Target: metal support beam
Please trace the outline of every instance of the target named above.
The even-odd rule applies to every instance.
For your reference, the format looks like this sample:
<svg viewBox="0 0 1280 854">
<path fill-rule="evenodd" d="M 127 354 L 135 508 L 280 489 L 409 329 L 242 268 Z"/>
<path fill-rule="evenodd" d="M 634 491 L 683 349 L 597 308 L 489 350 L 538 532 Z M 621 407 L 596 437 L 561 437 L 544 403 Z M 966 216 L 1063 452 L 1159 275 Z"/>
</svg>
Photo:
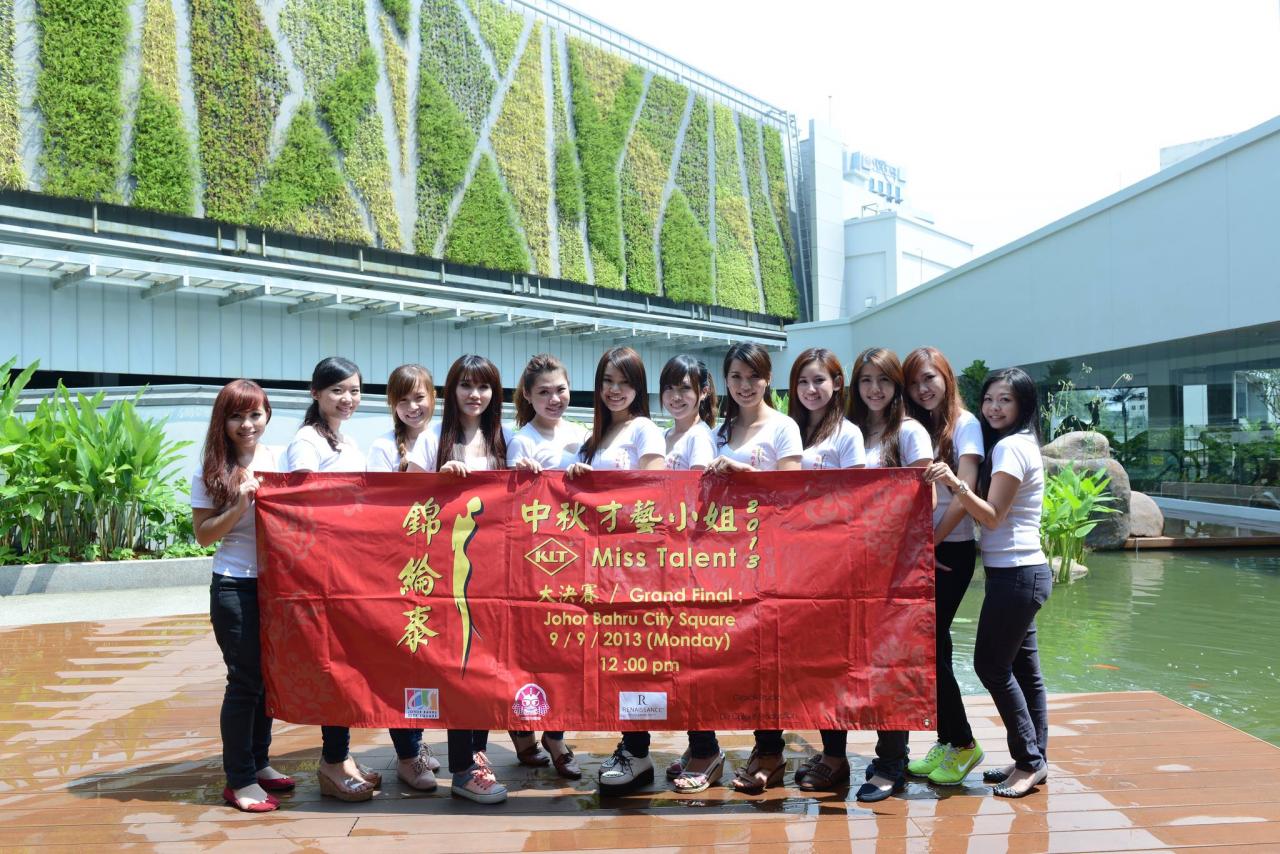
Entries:
<svg viewBox="0 0 1280 854">
<path fill-rule="evenodd" d="M 74 286 L 89 280 L 97 275 L 97 267 L 96 262 L 90 262 L 88 265 L 77 271 L 69 273 L 63 275 L 52 283 L 52 290 L 56 292 L 65 288 Z"/>
<path fill-rule="evenodd" d="M 148 300 L 185 289 L 190 286 L 190 278 L 188 274 L 182 274 L 167 281 L 155 284 L 146 289 L 141 295 L 141 299 Z"/>
<path fill-rule="evenodd" d="M 510 325 L 512 321 L 512 315 L 509 312 L 505 315 L 483 314 L 472 315 L 453 324 L 454 329 L 458 330 L 481 326 L 496 326 L 500 324 Z"/>
<path fill-rule="evenodd" d="M 305 299 L 293 305 L 288 306 L 286 310 L 288 314 L 297 314 L 339 304 L 342 298 L 336 294 L 331 294 L 315 298 Z"/>
<path fill-rule="evenodd" d="M 424 323 L 429 323 L 443 320 L 449 315 L 456 317 L 461 317 L 461 309 L 455 308 L 431 308 L 421 312 L 418 312 L 411 316 L 404 319 L 404 325 L 414 325 Z"/>
<path fill-rule="evenodd" d="M 541 320 L 527 323 L 516 323 L 510 326 L 505 326 L 500 329 L 500 334 L 509 334 L 535 332 L 546 329 L 554 329 L 563 323 L 558 320 Z"/>
<path fill-rule="evenodd" d="M 404 311 L 404 306 L 403 302 L 398 302 L 372 306 L 367 306 L 357 311 L 353 312 L 349 315 L 352 320 L 361 319 L 367 319 Z"/>
<path fill-rule="evenodd" d="M 242 302 L 258 299 L 267 296 L 271 294 L 270 285 L 263 285 L 233 292 L 219 299 L 219 307 L 225 307 Z"/>
</svg>

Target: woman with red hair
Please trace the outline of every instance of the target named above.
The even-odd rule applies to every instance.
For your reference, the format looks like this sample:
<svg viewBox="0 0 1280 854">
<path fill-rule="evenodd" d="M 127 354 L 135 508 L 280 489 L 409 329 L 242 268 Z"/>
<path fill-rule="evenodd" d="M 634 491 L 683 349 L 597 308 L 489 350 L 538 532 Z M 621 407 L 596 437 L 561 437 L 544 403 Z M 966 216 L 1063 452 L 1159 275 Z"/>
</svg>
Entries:
<svg viewBox="0 0 1280 854">
<path fill-rule="evenodd" d="M 275 454 L 260 441 L 271 417 L 271 406 L 263 389 L 252 381 L 240 379 L 227 384 L 216 397 L 204 445 L 202 460 L 191 479 L 190 499 L 196 540 L 204 547 L 217 543 L 210 592 L 210 620 L 227 669 L 227 683 L 219 716 L 226 783 L 222 797 L 230 805 L 247 812 L 267 812 L 277 809 L 278 802 L 269 792 L 293 789 L 294 780 L 270 767 L 269 756 L 272 720 L 267 715 L 260 657 L 256 538 L 253 502 L 259 483 L 256 472 L 277 470 Z"/>
</svg>

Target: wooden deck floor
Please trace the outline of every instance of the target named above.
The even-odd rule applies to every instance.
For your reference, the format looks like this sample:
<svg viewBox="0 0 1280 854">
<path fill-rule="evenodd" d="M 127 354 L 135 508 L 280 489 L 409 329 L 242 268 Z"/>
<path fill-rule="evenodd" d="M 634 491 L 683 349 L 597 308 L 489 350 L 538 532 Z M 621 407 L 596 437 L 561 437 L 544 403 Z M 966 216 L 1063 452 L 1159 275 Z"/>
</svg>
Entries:
<svg viewBox="0 0 1280 854">
<path fill-rule="evenodd" d="M 1099 852 L 1178 849 L 1280 851 L 1280 750 L 1151 692 L 1055 696 L 1052 706 L 1051 777 L 1039 792 L 1017 802 L 993 798 L 974 774 L 969 785 L 947 791 L 912 782 L 906 794 L 867 808 L 846 792 L 812 796 L 785 787 L 752 799 L 718 787 L 700 796 L 677 796 L 660 788 L 602 802 L 593 789 L 595 769 L 617 739 L 612 733 L 570 733 L 588 774 L 577 785 L 564 786 L 548 772 L 517 767 L 504 733 L 494 733 L 490 755 L 513 797 L 500 807 L 483 807 L 448 797 L 446 785 L 435 795 L 406 794 L 394 777 L 394 756 L 385 732 L 356 731 L 352 748 L 364 762 L 388 770 L 386 788 L 371 803 L 350 805 L 320 798 L 314 775 L 320 737 L 316 728 L 276 724 L 275 767 L 299 775 L 300 785 L 277 813 L 253 817 L 222 806 L 217 714 L 224 673 L 206 618 L 194 616 L 104 623 L 75 623 L 0 629 L 0 848 L 141 846 L 167 850 L 554 851 L 586 850 L 709 851 Z M 972 698 L 968 709 L 991 765 L 1006 760 L 1002 728 L 989 699 Z M 655 734 L 655 758 L 661 767 L 680 750 L 680 737 Z M 742 760 L 750 746 L 750 733 L 733 733 L 722 738 L 732 762 Z M 873 733 L 851 735 L 851 761 L 860 764 L 871 752 Z M 789 750 L 800 757 L 818 740 L 815 732 L 788 733 Z M 912 738 L 918 751 L 933 741 L 923 733 Z M 443 756 L 442 732 L 427 734 Z"/>
</svg>

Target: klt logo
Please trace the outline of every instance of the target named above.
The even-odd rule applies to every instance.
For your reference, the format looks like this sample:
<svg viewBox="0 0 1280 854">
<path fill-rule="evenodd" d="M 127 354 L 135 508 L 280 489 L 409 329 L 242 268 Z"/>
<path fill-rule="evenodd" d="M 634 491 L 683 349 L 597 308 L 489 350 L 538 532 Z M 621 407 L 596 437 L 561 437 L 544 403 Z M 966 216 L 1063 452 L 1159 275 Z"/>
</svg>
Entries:
<svg viewBox="0 0 1280 854">
<path fill-rule="evenodd" d="M 578 555 L 567 546 L 553 538 L 548 538 L 525 554 L 525 559 L 549 576 L 553 576 L 578 559 Z"/>
</svg>

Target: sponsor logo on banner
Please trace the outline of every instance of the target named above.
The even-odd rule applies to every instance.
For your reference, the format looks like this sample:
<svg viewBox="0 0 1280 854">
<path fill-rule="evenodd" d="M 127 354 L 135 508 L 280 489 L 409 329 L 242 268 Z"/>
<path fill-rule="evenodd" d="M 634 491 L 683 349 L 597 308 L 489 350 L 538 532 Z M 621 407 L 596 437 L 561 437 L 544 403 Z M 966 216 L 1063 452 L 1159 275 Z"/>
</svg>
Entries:
<svg viewBox="0 0 1280 854">
<path fill-rule="evenodd" d="M 570 548 L 555 538 L 548 538 L 525 554 L 525 559 L 547 575 L 552 577 L 578 559 L 578 555 Z"/>
<path fill-rule="evenodd" d="M 649 720 L 667 720 L 667 692 L 650 691 L 642 692 L 619 692 L 619 719 L 626 721 Z"/>
<path fill-rule="evenodd" d="M 405 688 L 405 697 L 404 716 L 409 719 L 439 719 L 440 715 L 439 694 L 438 689 L 432 688 Z"/>
<path fill-rule="evenodd" d="M 535 719 L 540 718 L 548 712 L 550 707 L 546 691 L 538 685 L 533 683 L 528 683 L 517 691 L 512 708 L 517 717 L 528 719 Z"/>
</svg>

